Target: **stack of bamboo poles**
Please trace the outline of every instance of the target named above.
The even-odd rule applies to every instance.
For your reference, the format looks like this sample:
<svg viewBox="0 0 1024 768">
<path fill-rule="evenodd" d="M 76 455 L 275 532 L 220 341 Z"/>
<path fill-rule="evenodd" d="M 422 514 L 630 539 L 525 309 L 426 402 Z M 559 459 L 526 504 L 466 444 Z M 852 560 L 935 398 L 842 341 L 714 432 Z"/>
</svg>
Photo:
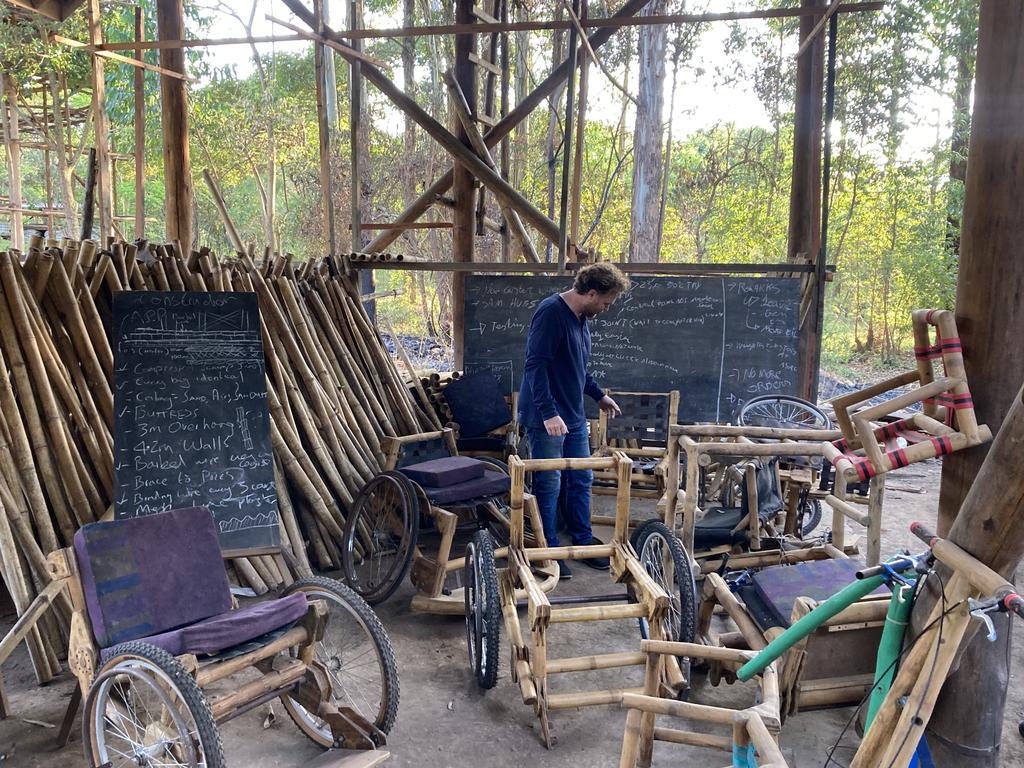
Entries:
<svg viewBox="0 0 1024 768">
<path fill-rule="evenodd" d="M 441 423 L 450 425 L 454 423 L 453 414 L 445 396 L 444 390 L 450 382 L 461 378 L 461 372 L 455 371 L 453 372 L 433 372 L 426 376 L 420 376 L 420 383 L 425 392 L 431 407 L 434 413 Z"/>
<path fill-rule="evenodd" d="M 112 516 L 113 468 L 113 356 L 105 330 L 110 324 L 113 292 L 124 290 L 254 291 L 258 295 L 264 338 L 271 434 L 285 559 L 266 556 L 233 559 L 231 566 L 236 580 L 260 593 L 312 572 L 311 563 L 323 571 L 340 567 L 340 542 L 346 514 L 361 487 L 382 468 L 381 438 L 438 428 L 436 417 L 417 404 L 361 305 L 356 288 L 331 257 L 297 264 L 290 255 L 222 260 L 206 249 L 183 256 L 177 243 L 166 245 L 113 243 L 104 251 L 91 242 L 35 240 L 24 258 L 16 251 L 0 251 L 0 507 L 0 571 L 20 615 L 49 581 L 45 554 L 70 543 L 75 532 L 83 524 Z M 44 683 L 55 673 L 66 642 L 70 612 L 63 597 L 26 640 L 37 676 Z"/>
<path fill-rule="evenodd" d="M 350 261 L 357 262 L 385 262 L 389 261 L 406 262 L 423 261 L 422 258 L 387 252 L 373 253 L 354 252 L 347 254 Z"/>
</svg>

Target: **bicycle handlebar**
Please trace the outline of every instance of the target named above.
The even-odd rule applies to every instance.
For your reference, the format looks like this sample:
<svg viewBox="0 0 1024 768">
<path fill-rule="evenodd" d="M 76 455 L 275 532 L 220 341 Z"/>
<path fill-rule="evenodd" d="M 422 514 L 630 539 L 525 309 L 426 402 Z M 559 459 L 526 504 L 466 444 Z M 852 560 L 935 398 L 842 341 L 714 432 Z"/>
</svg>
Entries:
<svg viewBox="0 0 1024 768">
<path fill-rule="evenodd" d="M 910 527 L 911 532 L 929 546 L 938 560 L 965 575 L 974 587 L 984 594 L 990 594 L 999 606 L 999 610 L 1012 612 L 1024 619 L 1024 599 L 1014 591 L 1014 587 L 1001 576 L 954 543 L 942 538 L 921 522 L 913 522 Z"/>
<path fill-rule="evenodd" d="M 922 541 L 930 546 L 934 540 L 938 538 L 937 534 L 920 521 L 911 522 L 910 529 L 913 534 Z"/>
</svg>

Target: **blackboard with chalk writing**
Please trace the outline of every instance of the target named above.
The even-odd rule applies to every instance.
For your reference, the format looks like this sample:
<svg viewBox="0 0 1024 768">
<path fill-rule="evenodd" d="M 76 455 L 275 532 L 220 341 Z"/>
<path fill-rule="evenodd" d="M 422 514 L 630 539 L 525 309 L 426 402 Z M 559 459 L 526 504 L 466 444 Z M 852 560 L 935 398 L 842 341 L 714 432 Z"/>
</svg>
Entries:
<svg viewBox="0 0 1024 768">
<path fill-rule="evenodd" d="M 212 512 L 225 556 L 272 551 L 280 546 L 263 349 L 257 299 L 253 292 L 118 292 L 114 294 L 111 338 L 114 351 L 115 422 L 114 427 L 115 517 L 135 517 L 183 507 L 205 506 Z"/>
<path fill-rule="evenodd" d="M 732 421 L 739 404 L 758 394 L 798 394 L 798 326 L 800 295 L 799 278 L 633 276 L 631 289 L 618 299 L 609 311 L 590 321 L 593 343 L 589 369 L 602 387 L 623 391 L 661 392 L 679 388 L 681 395 L 679 421 Z M 465 283 L 464 366 L 467 371 L 490 370 L 507 392 L 518 388 L 522 376 L 527 333 L 535 307 L 543 298 L 571 287 L 571 277 L 469 275 Z"/>
</svg>

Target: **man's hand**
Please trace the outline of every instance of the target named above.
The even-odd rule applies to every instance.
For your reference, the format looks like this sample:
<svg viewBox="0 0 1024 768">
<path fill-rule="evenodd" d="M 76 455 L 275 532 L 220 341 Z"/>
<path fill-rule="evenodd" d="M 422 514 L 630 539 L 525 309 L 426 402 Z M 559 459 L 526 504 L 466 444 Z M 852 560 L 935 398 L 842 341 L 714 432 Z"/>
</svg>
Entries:
<svg viewBox="0 0 1024 768">
<path fill-rule="evenodd" d="M 606 394 L 598 403 L 599 408 L 607 414 L 609 418 L 614 418 L 617 416 L 621 415 L 621 409 L 613 399 Z"/>
<path fill-rule="evenodd" d="M 568 434 L 568 429 L 565 423 L 561 417 L 557 415 L 549 419 L 544 420 L 544 426 L 548 435 L 553 436 L 559 436 Z"/>
</svg>

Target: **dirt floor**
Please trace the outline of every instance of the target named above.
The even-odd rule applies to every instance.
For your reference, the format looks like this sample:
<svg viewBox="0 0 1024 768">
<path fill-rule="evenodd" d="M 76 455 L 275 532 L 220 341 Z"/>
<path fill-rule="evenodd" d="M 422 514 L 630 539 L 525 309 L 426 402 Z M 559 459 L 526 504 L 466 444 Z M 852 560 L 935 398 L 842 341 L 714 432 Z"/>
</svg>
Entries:
<svg viewBox="0 0 1024 768">
<path fill-rule="evenodd" d="M 522 704 L 518 689 L 509 678 L 505 651 L 497 687 L 485 693 L 478 690 L 468 669 L 462 620 L 412 614 L 408 606 L 412 591 L 407 584 L 378 611 L 391 636 L 400 666 L 402 697 L 397 722 L 389 738 L 390 765 L 441 768 L 452 766 L 583 766 L 617 766 L 625 715 L 617 706 L 553 712 L 550 723 L 557 743 L 550 752 L 543 747 L 532 709 Z M 73 685 L 68 672 L 46 687 L 36 687 L 22 646 L 3 668 L 12 714 L 0 724 L 0 765 L 24 768 L 75 768 L 85 766 L 78 725 L 67 748 L 56 752 L 52 745 Z M 225 725 L 222 730 L 229 765 L 251 768 L 302 767 L 321 752 L 290 723 L 279 704 L 274 706 L 276 720 L 266 728 L 266 706 Z M 922 549 L 907 529 L 911 520 L 935 521 L 940 465 L 933 461 L 891 474 L 886 495 L 883 556 L 901 548 Z M 853 708 L 801 713 L 786 722 L 780 738 L 792 768 L 825 765 L 827 750 L 834 744 L 853 713 Z M 635 622 L 607 622 L 587 625 L 558 625 L 551 633 L 551 657 L 596 653 L 636 648 L 637 634 Z M 1024 715 L 1024 643 L 1018 642 L 1012 653 L 1011 672 L 1003 732 L 1002 766 L 1024 766 L 1024 740 L 1018 734 L 1017 723 Z M 640 685 L 638 670 L 581 673 L 554 680 L 555 691 Z M 655 751 L 655 765 L 720 766 L 729 760 L 724 754 L 659 743 Z M 742 707 L 752 702 L 753 690 L 740 685 L 712 687 L 700 676 L 689 700 Z M 576 564 L 573 579 L 558 586 L 558 594 L 591 594 L 613 591 L 607 575 Z M 847 765 L 858 740 L 850 728 L 831 765 Z M 637 502 L 633 516 L 653 515 L 652 507 Z M 0 622 L 0 634 L 10 627 L 12 616 Z M 595 505 L 606 508 L 610 499 L 602 498 Z"/>
</svg>

